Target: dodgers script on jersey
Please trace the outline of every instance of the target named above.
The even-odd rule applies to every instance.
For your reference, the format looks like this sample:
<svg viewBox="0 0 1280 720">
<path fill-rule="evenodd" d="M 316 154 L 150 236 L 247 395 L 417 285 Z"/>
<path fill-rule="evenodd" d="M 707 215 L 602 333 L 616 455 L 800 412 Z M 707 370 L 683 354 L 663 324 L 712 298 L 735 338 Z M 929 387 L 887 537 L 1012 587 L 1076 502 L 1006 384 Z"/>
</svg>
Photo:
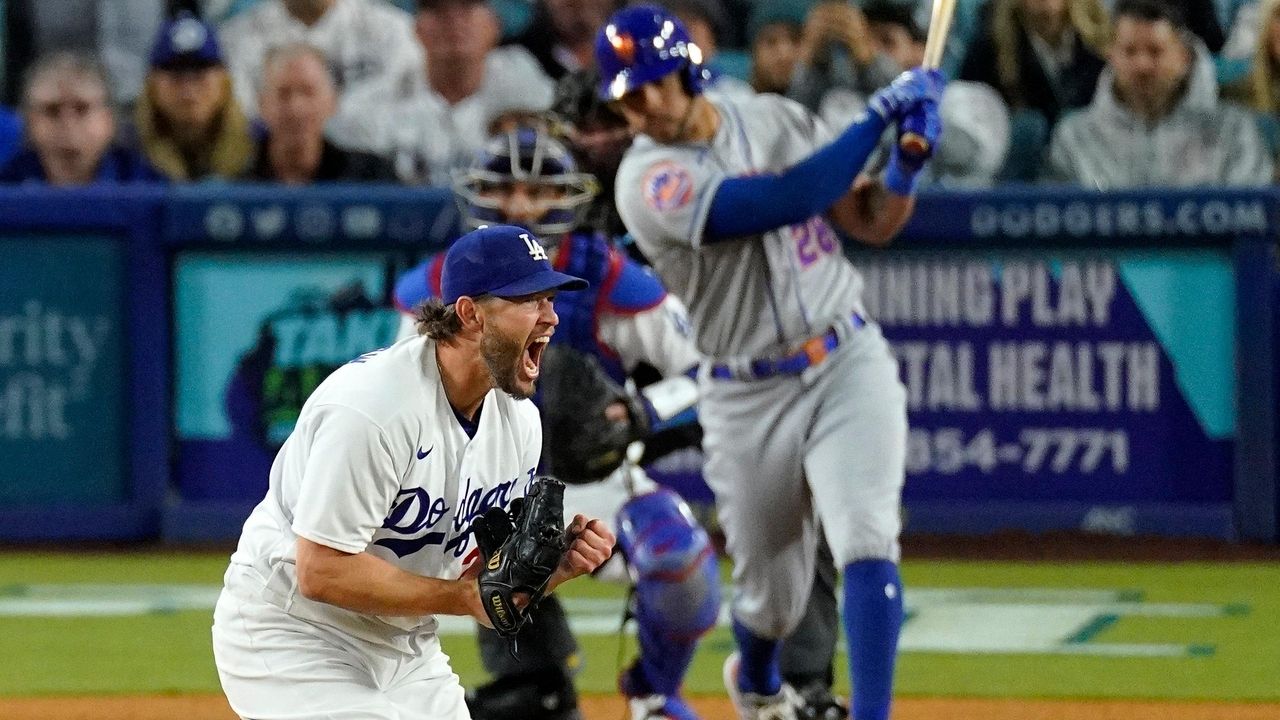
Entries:
<svg viewBox="0 0 1280 720">
<path fill-rule="evenodd" d="M 711 202 L 721 182 L 728 177 L 782 172 L 832 140 L 828 127 L 795 102 L 769 93 L 746 98 L 707 96 L 720 112 L 721 123 L 711 144 L 658 145 L 646 136 L 638 137 L 619 168 L 615 196 L 621 217 L 668 287 L 687 304 L 699 351 L 715 359 L 776 355 L 821 332 L 860 307 L 861 278 L 843 254 L 840 239 L 826 219 L 819 217 L 760 235 L 705 245 L 702 237 Z"/>
<path fill-rule="evenodd" d="M 476 551 L 471 525 L 489 506 L 505 506 L 528 490 L 536 470 L 542 443 L 540 419 L 533 404 L 493 389 L 485 396 L 474 437 L 469 437 L 457 420 L 441 385 L 433 340 L 415 337 L 359 358 L 333 372 L 306 401 L 294 430 L 273 463 L 268 493 L 248 519 L 228 573 L 228 588 L 233 578 L 267 602 L 298 618 L 333 628 L 361 640 L 413 653 L 413 636 L 434 629 L 434 617 L 371 617 L 307 599 L 299 593 L 295 567 L 298 536 L 347 553 L 368 552 L 414 574 L 455 580 Z"/>
</svg>

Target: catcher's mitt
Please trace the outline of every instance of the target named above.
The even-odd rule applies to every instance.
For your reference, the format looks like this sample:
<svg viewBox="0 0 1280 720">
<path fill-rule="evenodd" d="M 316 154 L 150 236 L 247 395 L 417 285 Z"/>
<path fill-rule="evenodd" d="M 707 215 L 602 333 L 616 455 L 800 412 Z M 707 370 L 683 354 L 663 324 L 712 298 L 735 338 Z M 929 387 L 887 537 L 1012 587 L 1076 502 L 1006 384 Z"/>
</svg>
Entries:
<svg viewBox="0 0 1280 720">
<path fill-rule="evenodd" d="M 478 577 L 480 600 L 495 630 L 504 638 L 512 639 L 528 619 L 528 612 L 544 595 L 549 581 L 569 546 L 563 515 L 564 484 L 551 477 L 540 477 L 534 483 L 525 497 L 512 502 L 510 513 L 498 507 L 489 508 L 473 525 L 484 566 Z M 519 608 L 515 601 L 515 594 L 527 594 L 528 602 Z"/>
<path fill-rule="evenodd" d="M 604 479 L 625 460 L 627 445 L 648 435 L 648 415 L 638 401 L 608 377 L 595 358 L 562 344 L 553 343 L 543 352 L 539 385 L 539 399 L 544 431 L 543 460 L 549 473 L 567 483 L 580 484 Z M 626 419 L 610 419 L 605 412 L 614 403 L 621 403 L 626 409 Z"/>
</svg>

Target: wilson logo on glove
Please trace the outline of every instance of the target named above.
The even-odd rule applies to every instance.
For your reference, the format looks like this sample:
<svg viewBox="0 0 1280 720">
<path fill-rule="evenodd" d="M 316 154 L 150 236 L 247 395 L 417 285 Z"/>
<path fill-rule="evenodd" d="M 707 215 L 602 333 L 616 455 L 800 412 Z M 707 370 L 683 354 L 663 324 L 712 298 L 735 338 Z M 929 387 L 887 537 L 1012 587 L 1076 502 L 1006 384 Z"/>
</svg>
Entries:
<svg viewBox="0 0 1280 720">
<path fill-rule="evenodd" d="M 477 579 L 482 604 L 495 630 L 510 642 L 513 656 L 516 651 L 515 636 L 528 620 L 528 613 L 544 596 L 550 579 L 566 553 L 569 543 L 563 524 L 563 504 L 564 484 L 554 478 L 540 477 L 534 481 L 526 496 L 512 501 L 509 512 L 493 506 L 474 521 L 473 530 L 483 556 L 490 557 Z M 528 596 L 527 602 L 520 607 L 515 603 L 518 595 Z"/>
</svg>

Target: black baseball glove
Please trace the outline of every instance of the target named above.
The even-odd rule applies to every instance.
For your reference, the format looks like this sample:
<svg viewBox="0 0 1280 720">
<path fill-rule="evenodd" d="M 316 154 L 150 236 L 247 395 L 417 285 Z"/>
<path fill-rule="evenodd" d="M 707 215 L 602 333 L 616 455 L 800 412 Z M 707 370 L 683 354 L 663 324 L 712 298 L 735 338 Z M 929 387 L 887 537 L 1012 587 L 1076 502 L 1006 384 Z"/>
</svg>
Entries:
<svg viewBox="0 0 1280 720">
<path fill-rule="evenodd" d="M 495 630 L 514 644 L 514 637 L 528 619 L 528 612 L 545 594 L 548 582 L 567 551 L 570 541 L 564 525 L 563 512 L 564 484 L 551 477 L 539 477 L 533 484 L 526 496 L 512 502 L 510 512 L 497 507 L 490 508 L 474 522 L 473 528 L 484 565 L 478 577 L 480 600 Z M 519 593 L 527 596 L 527 603 L 517 607 L 516 597 Z"/>
<path fill-rule="evenodd" d="M 604 479 L 623 462 L 629 444 L 648 435 L 648 414 L 638 401 L 608 377 L 595 358 L 562 344 L 554 343 L 543 352 L 539 385 L 539 399 L 544 431 L 543 461 L 548 472 L 567 483 L 581 484 Z M 625 409 L 625 418 L 611 419 L 607 414 L 608 407 L 619 402 Z"/>
</svg>

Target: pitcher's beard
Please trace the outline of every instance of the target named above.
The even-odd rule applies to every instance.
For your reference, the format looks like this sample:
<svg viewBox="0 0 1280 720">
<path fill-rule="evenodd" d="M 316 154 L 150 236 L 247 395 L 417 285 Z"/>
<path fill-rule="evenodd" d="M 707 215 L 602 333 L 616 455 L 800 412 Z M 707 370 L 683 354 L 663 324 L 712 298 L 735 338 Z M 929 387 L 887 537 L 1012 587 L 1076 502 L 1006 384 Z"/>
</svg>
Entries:
<svg viewBox="0 0 1280 720">
<path fill-rule="evenodd" d="M 518 400 L 528 399 L 533 396 L 531 391 L 527 391 L 520 387 L 518 381 L 518 370 L 523 362 L 525 346 L 517 340 L 501 336 L 492 332 L 485 332 L 481 338 L 480 351 L 490 375 L 492 385 Z"/>
</svg>

